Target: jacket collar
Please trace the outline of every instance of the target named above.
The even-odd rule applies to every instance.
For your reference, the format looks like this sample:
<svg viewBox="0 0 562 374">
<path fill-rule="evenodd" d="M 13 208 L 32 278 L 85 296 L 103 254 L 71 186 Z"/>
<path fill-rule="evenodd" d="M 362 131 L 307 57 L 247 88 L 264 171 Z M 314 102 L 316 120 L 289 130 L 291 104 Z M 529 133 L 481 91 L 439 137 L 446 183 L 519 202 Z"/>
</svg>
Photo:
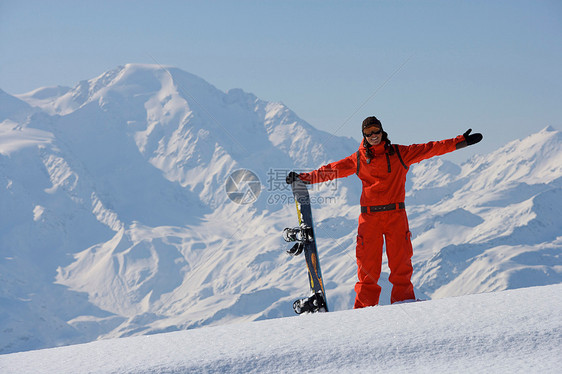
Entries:
<svg viewBox="0 0 562 374">
<path fill-rule="evenodd" d="M 379 144 L 371 147 L 371 150 L 373 154 L 382 154 L 386 153 L 386 147 L 385 149 L 386 143 L 386 141 L 381 141 Z M 364 142 L 361 143 L 361 147 L 365 152 L 367 148 Z"/>
</svg>

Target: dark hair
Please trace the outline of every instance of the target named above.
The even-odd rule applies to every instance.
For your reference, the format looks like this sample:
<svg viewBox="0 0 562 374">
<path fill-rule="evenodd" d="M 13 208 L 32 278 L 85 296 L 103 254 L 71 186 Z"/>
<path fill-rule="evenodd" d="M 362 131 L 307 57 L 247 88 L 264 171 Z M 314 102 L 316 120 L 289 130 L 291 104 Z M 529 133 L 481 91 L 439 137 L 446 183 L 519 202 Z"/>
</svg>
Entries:
<svg viewBox="0 0 562 374">
<path fill-rule="evenodd" d="M 372 116 L 365 118 L 363 122 L 362 123 L 362 131 L 367 128 L 372 126 L 376 126 L 381 128 L 382 130 L 382 124 L 375 116 Z"/>
</svg>

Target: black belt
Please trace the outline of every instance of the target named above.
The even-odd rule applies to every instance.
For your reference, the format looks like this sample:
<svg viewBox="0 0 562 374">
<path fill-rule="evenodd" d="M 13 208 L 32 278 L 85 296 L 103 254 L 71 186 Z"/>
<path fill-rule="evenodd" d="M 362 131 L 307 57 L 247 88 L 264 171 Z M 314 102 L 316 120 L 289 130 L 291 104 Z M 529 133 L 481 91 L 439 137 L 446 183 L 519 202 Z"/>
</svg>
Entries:
<svg viewBox="0 0 562 374">
<path fill-rule="evenodd" d="M 399 203 L 388 204 L 386 205 L 372 206 L 366 207 L 368 206 L 361 206 L 361 213 L 366 213 L 370 211 L 371 213 L 375 212 L 388 211 L 399 209 L 405 209 L 405 205 L 403 201 Z"/>
</svg>

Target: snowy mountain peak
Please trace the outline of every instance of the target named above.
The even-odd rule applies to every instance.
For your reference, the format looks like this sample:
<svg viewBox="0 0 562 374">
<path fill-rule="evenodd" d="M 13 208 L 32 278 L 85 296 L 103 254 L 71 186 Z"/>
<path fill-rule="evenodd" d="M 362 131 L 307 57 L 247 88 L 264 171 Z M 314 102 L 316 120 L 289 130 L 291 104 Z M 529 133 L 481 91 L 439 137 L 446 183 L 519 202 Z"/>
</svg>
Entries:
<svg viewBox="0 0 562 374">
<path fill-rule="evenodd" d="M 24 122 L 26 119 L 33 111 L 30 105 L 24 101 L 13 96 L 0 89 L 0 121 L 9 120 L 21 122 Z"/>
<path fill-rule="evenodd" d="M 549 183 L 559 178 L 562 173 L 562 134 L 558 131 L 549 126 L 538 132 L 523 139 L 510 142 L 491 154 L 482 156 L 476 156 L 463 165 L 462 177 L 476 172 L 477 178 L 471 182 L 479 185 L 483 188 L 494 187 L 500 184 L 507 184 L 524 182 L 530 184 Z"/>
</svg>

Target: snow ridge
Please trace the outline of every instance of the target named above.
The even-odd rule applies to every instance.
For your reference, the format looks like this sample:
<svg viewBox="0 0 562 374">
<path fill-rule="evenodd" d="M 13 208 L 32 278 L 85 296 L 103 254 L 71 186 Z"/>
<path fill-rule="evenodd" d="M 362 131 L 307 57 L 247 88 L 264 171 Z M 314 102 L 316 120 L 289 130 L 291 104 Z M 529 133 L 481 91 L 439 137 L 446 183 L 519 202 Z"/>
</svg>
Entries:
<svg viewBox="0 0 562 374">
<path fill-rule="evenodd" d="M 268 320 L 146 336 L 99 341 L 80 345 L 0 356 L 0 370 L 14 374 L 36 372 L 59 374 L 80 372 L 103 373 L 221 373 L 225 372 L 246 373 L 316 371 L 327 373 L 370 373 L 374 372 L 397 373 L 446 373 L 457 372 L 518 373 L 531 372 L 556 373 L 561 363 L 562 319 L 560 312 L 562 285 L 554 285 L 422 302 Z"/>
</svg>

